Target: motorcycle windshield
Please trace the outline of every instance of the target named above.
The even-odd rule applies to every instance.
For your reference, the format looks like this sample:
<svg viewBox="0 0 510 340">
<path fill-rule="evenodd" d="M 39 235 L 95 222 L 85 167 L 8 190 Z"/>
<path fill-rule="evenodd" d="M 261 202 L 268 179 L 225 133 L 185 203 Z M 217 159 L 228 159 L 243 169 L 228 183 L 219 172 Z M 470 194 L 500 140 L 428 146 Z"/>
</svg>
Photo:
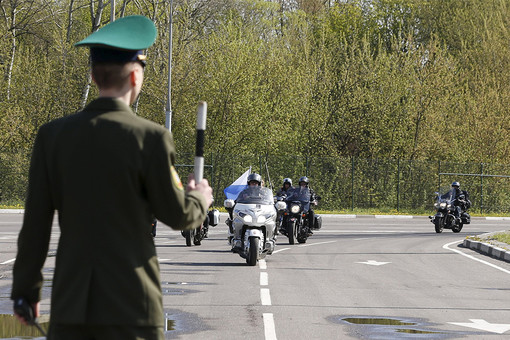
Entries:
<svg viewBox="0 0 510 340">
<path fill-rule="evenodd" d="M 438 194 L 438 201 L 450 201 L 454 198 L 455 194 L 456 193 L 452 190 L 450 190 L 443 194 L 439 193 Z"/>
<path fill-rule="evenodd" d="M 301 188 L 300 186 L 289 191 L 288 195 L 286 199 L 286 202 L 294 202 L 298 201 L 302 204 L 303 210 L 307 210 L 309 209 L 310 199 L 310 191 L 307 187 Z"/>
<path fill-rule="evenodd" d="M 248 204 L 271 205 L 274 203 L 272 191 L 268 188 L 256 186 L 257 187 L 249 187 L 243 190 L 239 195 L 235 203 Z"/>
</svg>

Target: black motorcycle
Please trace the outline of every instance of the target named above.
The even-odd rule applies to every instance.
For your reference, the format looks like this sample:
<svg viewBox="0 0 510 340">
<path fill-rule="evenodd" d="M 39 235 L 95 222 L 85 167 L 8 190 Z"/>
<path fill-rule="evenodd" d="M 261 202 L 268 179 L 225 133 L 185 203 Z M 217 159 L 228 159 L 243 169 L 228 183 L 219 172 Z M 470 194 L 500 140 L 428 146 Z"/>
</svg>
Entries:
<svg viewBox="0 0 510 340">
<path fill-rule="evenodd" d="M 313 234 L 312 229 L 319 229 L 319 225 L 313 228 L 308 218 L 308 214 L 310 209 L 310 204 L 316 204 L 316 200 L 310 201 L 310 192 L 308 188 L 304 188 L 299 187 L 297 188 L 291 189 L 285 198 L 285 202 L 287 206 L 282 216 L 280 224 L 279 231 L 289 239 L 289 244 L 294 244 L 297 239 L 297 243 L 306 243 L 309 236 Z"/>
<path fill-rule="evenodd" d="M 451 191 L 442 195 L 438 192 L 436 192 L 436 202 L 433 204 L 436 211 L 436 215 L 429 217 L 434 225 L 436 233 L 441 233 L 445 229 L 450 229 L 455 233 L 459 233 L 465 224 L 470 224 L 470 216 L 466 210 L 470 204 L 464 195 L 460 195 L 456 199 Z M 455 213 L 456 209 L 460 209 L 460 218 L 456 220 Z"/>
<path fill-rule="evenodd" d="M 182 236 L 186 239 L 186 246 L 191 246 L 193 242 L 193 244 L 197 246 L 201 245 L 201 241 L 206 238 L 208 238 L 208 232 L 209 226 L 216 226 L 219 222 L 219 212 L 217 209 L 213 209 L 208 212 L 204 221 L 201 225 L 194 229 L 181 231 Z"/>
</svg>

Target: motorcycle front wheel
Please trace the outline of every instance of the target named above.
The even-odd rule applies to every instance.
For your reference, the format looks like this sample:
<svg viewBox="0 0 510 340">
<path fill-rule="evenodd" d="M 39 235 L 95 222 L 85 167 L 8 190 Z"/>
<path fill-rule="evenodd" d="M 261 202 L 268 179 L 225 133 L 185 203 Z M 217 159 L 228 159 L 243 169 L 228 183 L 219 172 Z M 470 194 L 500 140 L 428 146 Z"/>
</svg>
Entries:
<svg viewBox="0 0 510 340">
<path fill-rule="evenodd" d="M 444 228 L 443 223 L 443 219 L 441 218 L 436 218 L 434 222 L 435 228 L 436 233 L 442 233 L 442 232 Z"/>
<path fill-rule="evenodd" d="M 287 233 L 287 235 L 289 240 L 289 244 L 293 245 L 295 242 L 295 226 L 296 222 L 290 221 L 287 224 L 287 229 L 286 227 Z"/>
<path fill-rule="evenodd" d="M 249 238 L 249 247 L 246 261 L 249 266 L 255 266 L 257 262 L 258 256 L 259 247 L 260 239 L 257 237 L 253 237 L 253 236 Z"/>
</svg>

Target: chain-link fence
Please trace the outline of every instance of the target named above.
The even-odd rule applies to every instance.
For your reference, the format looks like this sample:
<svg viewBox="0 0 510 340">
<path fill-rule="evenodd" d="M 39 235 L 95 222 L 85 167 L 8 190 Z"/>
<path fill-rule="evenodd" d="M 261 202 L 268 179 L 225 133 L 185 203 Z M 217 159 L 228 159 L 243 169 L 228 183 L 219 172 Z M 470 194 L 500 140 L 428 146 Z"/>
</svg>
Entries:
<svg viewBox="0 0 510 340">
<path fill-rule="evenodd" d="M 462 189 L 469 192 L 472 203 L 472 211 L 484 213 L 510 213 L 510 165 L 481 163 L 461 163 L 412 160 L 311 157 L 291 155 L 268 155 L 212 154 L 205 157 L 204 177 L 208 179 L 214 191 L 215 205 L 222 205 L 224 198 L 223 190 L 228 186 L 250 167 L 253 171 L 261 174 L 267 187 L 272 187 L 275 193 L 281 185 L 284 178 L 289 177 L 296 183 L 301 176 L 309 177 L 311 186 L 322 198 L 319 207 L 325 210 L 342 210 L 367 209 L 388 210 L 404 212 L 432 210 L 436 191 L 447 191 L 453 181 L 459 181 Z M 0 159 L 0 204 L 23 204 L 27 182 L 28 164 L 18 159 L 7 162 L 5 157 Z M 184 183 L 187 179 L 187 175 L 192 169 L 194 154 L 178 154 L 176 166 Z"/>
</svg>

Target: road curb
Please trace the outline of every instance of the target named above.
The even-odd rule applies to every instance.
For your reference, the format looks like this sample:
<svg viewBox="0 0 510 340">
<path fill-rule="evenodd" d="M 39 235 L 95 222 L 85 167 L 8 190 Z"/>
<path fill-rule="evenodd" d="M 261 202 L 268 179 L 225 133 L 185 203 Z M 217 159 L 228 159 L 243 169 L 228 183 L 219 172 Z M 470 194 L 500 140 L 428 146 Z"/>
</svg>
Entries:
<svg viewBox="0 0 510 340">
<path fill-rule="evenodd" d="M 419 215 L 367 215 L 345 214 L 326 214 L 320 213 L 318 214 L 324 217 L 347 218 L 345 219 L 354 218 L 366 218 L 389 219 L 406 219 L 425 218 L 429 218 L 429 216 Z M 0 209 L 0 213 L 22 214 L 24 213 L 24 209 Z M 474 220 L 478 219 L 491 220 L 510 220 L 510 217 L 473 217 L 472 215 L 471 219 Z M 228 213 L 223 212 L 219 214 L 227 217 Z"/>
<path fill-rule="evenodd" d="M 463 242 L 463 246 L 477 251 L 485 255 L 487 255 L 497 259 L 505 261 L 510 263 L 510 251 L 485 242 L 472 240 L 470 239 L 465 239 Z M 476 236 L 481 238 L 489 236 L 494 233 L 488 233 L 480 235 Z"/>
<path fill-rule="evenodd" d="M 13 214 L 11 213 L 19 214 L 24 213 L 24 209 L 0 209 L 0 213 L 9 213 Z"/>
</svg>

